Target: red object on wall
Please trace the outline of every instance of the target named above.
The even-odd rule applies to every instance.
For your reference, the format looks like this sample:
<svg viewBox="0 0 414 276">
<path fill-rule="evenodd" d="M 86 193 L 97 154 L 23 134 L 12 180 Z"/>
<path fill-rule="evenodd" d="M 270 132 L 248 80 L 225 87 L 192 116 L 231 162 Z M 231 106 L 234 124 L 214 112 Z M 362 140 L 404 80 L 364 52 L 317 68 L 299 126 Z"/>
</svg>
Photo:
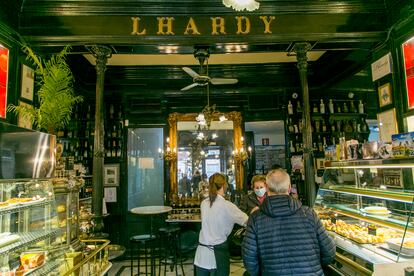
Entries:
<svg viewBox="0 0 414 276">
<path fill-rule="evenodd" d="M 410 109 L 414 108 L 414 37 L 402 44 L 404 59 L 404 68 L 406 80 L 407 93 L 408 107 Z"/>
<path fill-rule="evenodd" d="M 5 119 L 6 115 L 7 93 L 7 86 L 8 70 L 8 66 L 9 50 L 3 46 L 1 44 L 0 47 L 0 117 Z"/>
</svg>

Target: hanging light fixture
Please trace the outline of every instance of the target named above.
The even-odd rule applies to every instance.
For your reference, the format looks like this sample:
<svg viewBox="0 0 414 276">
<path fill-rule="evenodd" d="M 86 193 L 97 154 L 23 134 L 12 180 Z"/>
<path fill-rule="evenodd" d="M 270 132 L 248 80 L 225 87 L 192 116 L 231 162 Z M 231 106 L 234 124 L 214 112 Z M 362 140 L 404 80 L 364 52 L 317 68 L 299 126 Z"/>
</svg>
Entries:
<svg viewBox="0 0 414 276">
<path fill-rule="evenodd" d="M 242 11 L 244 10 L 249 11 L 253 11 L 259 8 L 260 5 L 261 4 L 254 0 L 222 0 L 223 5 L 229 8 L 232 8 L 237 11 Z"/>
</svg>

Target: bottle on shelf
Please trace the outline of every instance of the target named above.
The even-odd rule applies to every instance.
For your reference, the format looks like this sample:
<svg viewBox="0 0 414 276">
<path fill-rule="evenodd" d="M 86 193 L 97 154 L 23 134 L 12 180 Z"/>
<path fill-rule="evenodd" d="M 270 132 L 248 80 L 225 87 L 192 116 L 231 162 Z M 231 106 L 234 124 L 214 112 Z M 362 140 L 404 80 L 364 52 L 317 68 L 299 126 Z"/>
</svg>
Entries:
<svg viewBox="0 0 414 276">
<path fill-rule="evenodd" d="M 322 98 L 321 100 L 320 98 L 320 103 L 319 107 L 320 105 L 319 109 L 321 114 L 325 114 L 325 105 Z"/>
<path fill-rule="evenodd" d="M 354 104 L 354 101 L 351 101 L 350 104 L 350 112 L 352 113 L 356 113 L 357 112 L 356 108 Z"/>
<path fill-rule="evenodd" d="M 324 150 L 327 146 L 327 142 L 326 137 L 323 137 L 323 148 Z"/>
<path fill-rule="evenodd" d="M 322 132 L 327 132 L 327 126 L 324 119 L 323 121 L 322 119 Z"/>
<path fill-rule="evenodd" d="M 293 125 L 292 120 L 293 119 L 289 118 L 288 123 L 288 132 L 290 133 L 294 133 L 294 129 Z"/>
<path fill-rule="evenodd" d="M 361 132 L 368 132 L 369 128 L 369 127 L 365 119 L 366 118 L 362 118 L 361 128 Z"/>
<path fill-rule="evenodd" d="M 300 101 L 297 102 L 296 112 L 302 112 L 302 109 Z"/>
<path fill-rule="evenodd" d="M 332 99 L 330 99 L 328 105 L 329 113 L 333 114 L 334 112 L 334 105 L 332 101 Z"/>
<path fill-rule="evenodd" d="M 364 103 L 363 105 L 362 100 L 359 100 L 358 109 L 359 114 L 364 114 Z"/>
<path fill-rule="evenodd" d="M 313 104 L 313 108 L 312 112 L 314 113 L 318 113 L 318 108 L 316 104 L 316 103 Z"/>
<path fill-rule="evenodd" d="M 352 133 L 353 131 L 353 129 L 350 121 L 348 120 L 347 120 L 344 125 L 344 132 L 348 133 Z"/>
<path fill-rule="evenodd" d="M 291 153 L 295 153 L 295 147 L 293 145 L 293 141 L 289 141 L 290 145 L 290 147 L 289 148 Z"/>
<path fill-rule="evenodd" d="M 110 115 L 110 119 L 111 119 L 115 118 L 113 117 L 114 113 L 114 108 L 113 104 L 110 104 L 109 111 Z"/>
<path fill-rule="evenodd" d="M 347 102 L 344 102 L 343 107 L 343 111 L 344 113 L 348 113 L 349 112 L 348 107 L 346 103 Z"/>
<path fill-rule="evenodd" d="M 288 114 L 291 115 L 293 114 L 293 106 L 290 100 L 289 99 L 288 108 Z"/>
</svg>

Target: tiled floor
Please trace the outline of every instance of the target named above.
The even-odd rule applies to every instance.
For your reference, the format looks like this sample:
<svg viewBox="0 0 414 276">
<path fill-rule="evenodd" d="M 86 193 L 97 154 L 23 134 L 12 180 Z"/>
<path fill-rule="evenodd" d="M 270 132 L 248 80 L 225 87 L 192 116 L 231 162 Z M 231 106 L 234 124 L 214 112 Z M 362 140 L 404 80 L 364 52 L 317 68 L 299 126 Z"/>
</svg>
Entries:
<svg viewBox="0 0 414 276">
<path fill-rule="evenodd" d="M 128 259 L 127 261 L 113 262 L 113 265 L 108 274 L 110 276 L 127 276 L 131 275 L 130 266 L 130 262 Z M 230 275 L 238 276 L 242 276 L 245 270 L 241 261 L 237 260 L 231 260 Z M 192 259 L 185 261 L 183 266 L 185 275 L 189 276 L 194 275 L 193 268 Z M 167 267 L 167 276 L 171 276 L 176 275 L 175 271 L 171 272 Z M 145 275 L 144 268 L 144 262 L 141 262 L 141 275 Z M 182 272 L 179 266 L 178 275 L 182 276 Z M 134 267 L 134 276 L 137 272 L 136 266 Z M 157 271 L 156 275 L 158 275 L 158 267 Z M 136 262 L 133 264 L 136 265 Z"/>
</svg>

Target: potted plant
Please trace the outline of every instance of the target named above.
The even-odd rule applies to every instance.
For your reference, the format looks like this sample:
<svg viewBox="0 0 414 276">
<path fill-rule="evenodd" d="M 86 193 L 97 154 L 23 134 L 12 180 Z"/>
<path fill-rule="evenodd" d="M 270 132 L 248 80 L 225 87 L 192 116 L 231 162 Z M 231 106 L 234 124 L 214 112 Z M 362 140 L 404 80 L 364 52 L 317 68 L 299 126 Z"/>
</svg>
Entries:
<svg viewBox="0 0 414 276">
<path fill-rule="evenodd" d="M 37 92 L 38 102 L 39 107 L 9 105 L 7 110 L 28 119 L 36 126 L 38 130 L 45 130 L 51 134 L 55 134 L 57 130 L 63 128 L 69 123 L 74 105 L 83 101 L 83 97 L 75 95 L 73 86 L 74 78 L 70 68 L 66 61 L 66 57 L 70 50 L 70 46 L 64 47 L 61 52 L 52 55 L 49 59 L 45 59 L 36 54 L 30 47 L 24 45 L 22 49 L 27 55 L 27 59 L 33 62 L 36 67 L 35 72 L 37 77 L 36 82 L 39 88 Z"/>
</svg>

